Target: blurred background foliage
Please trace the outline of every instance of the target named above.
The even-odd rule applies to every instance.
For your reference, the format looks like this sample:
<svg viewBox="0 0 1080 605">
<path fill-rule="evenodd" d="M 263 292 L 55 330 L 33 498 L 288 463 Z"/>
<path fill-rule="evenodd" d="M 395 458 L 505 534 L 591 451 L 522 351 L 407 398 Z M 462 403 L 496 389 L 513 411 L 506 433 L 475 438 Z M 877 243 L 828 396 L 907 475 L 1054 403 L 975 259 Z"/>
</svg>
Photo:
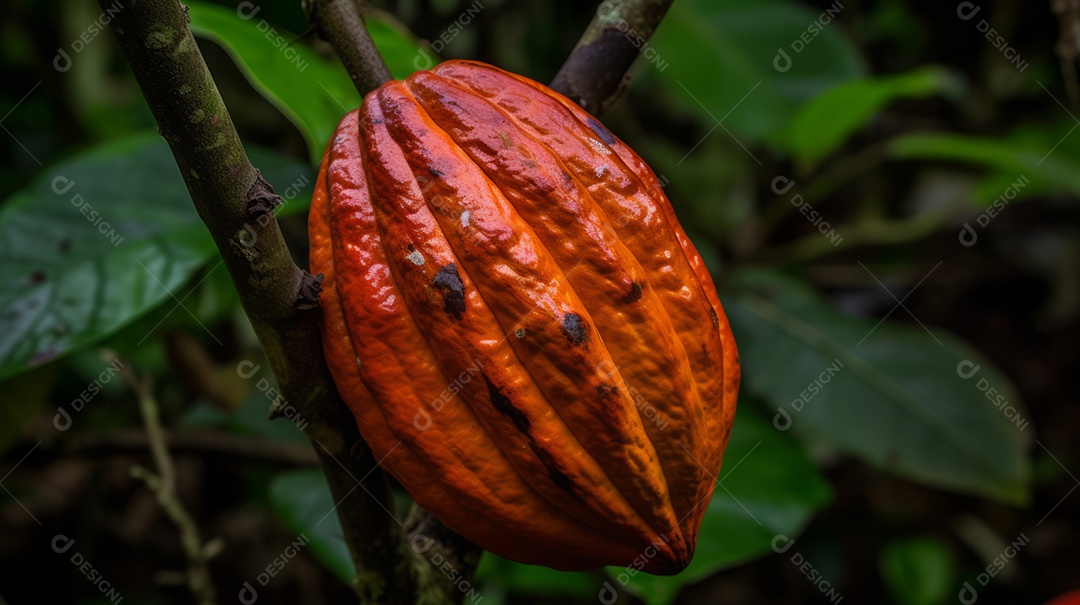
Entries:
<svg viewBox="0 0 1080 605">
<path fill-rule="evenodd" d="M 633 81 L 604 121 L 652 165 L 715 277 L 740 346 L 744 384 L 735 430 L 691 567 L 676 577 L 654 577 L 618 569 L 568 574 L 485 556 L 465 601 L 489 603 L 595 602 L 617 594 L 620 602 L 849 603 L 938 604 L 957 599 L 966 583 L 978 589 L 981 603 L 1035 603 L 1078 586 L 1076 467 L 1080 469 L 1076 376 L 1080 285 L 1080 139 L 1072 69 L 1054 50 L 1077 51 L 1047 3 L 998 2 L 972 13 L 965 3 L 759 0 L 678 0 L 633 71 Z M 93 1 L 14 2 L 0 7 L 4 80 L 0 144 L 0 380 L 2 385 L 0 597 L 11 603 L 104 603 L 96 585 L 49 545 L 58 534 L 76 538 L 79 552 L 132 603 L 186 602 L 179 540 L 151 496 L 127 471 L 147 455 L 133 396 L 101 357 L 107 347 L 152 377 L 166 427 L 172 432 L 183 500 L 220 552 L 210 566 L 224 603 L 251 583 L 264 603 L 343 603 L 352 571 L 328 490 L 300 431 L 286 420 L 264 421 L 276 391 L 215 249 L 191 205 L 178 171 Z M 281 224 L 300 265 L 306 266 L 305 216 L 317 162 L 337 120 L 361 101 L 331 51 L 309 34 L 298 1 L 265 0 L 255 3 L 189 2 L 192 25 L 254 163 L 285 198 Z M 374 6 L 368 24 L 395 77 L 404 77 L 438 55 L 487 61 L 542 81 L 550 80 L 592 15 L 593 3 L 405 0 Z M 261 579 L 299 535 L 299 553 Z"/>
</svg>

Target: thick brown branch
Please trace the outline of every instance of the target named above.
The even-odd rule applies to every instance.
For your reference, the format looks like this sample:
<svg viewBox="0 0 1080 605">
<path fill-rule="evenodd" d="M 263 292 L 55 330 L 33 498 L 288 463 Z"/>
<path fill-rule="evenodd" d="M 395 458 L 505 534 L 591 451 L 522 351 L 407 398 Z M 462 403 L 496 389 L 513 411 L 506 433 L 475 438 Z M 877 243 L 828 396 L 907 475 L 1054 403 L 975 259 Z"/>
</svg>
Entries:
<svg viewBox="0 0 1080 605">
<path fill-rule="evenodd" d="M 598 116 L 604 113 L 622 92 L 631 66 L 661 21 L 674 0 L 603 0 L 587 29 L 551 83 L 553 89 L 565 95 L 592 114 Z"/>
<path fill-rule="evenodd" d="M 319 33 L 321 37 L 330 43 L 341 60 L 359 92 L 363 96 L 391 79 L 391 75 L 368 32 L 354 0 L 304 0 L 304 7 L 308 14 L 309 20 Z"/>
<path fill-rule="evenodd" d="M 352 416 L 341 401 L 324 362 L 315 315 L 301 296 L 305 273 L 293 263 L 271 209 L 278 204 L 273 190 L 248 160 L 235 129 L 188 26 L 186 11 L 177 0 L 148 0 L 127 5 L 123 11 L 116 12 L 110 24 L 162 133 L 170 146 L 196 208 L 214 238 L 285 398 L 307 424 L 305 432 L 314 445 L 337 502 L 348 501 L 337 509 L 358 574 L 358 592 L 363 602 L 400 603 L 412 602 L 407 562 L 401 552 L 404 543 L 399 526 L 391 521 L 384 510 L 393 506 L 387 482 L 361 439 Z M 359 489 L 356 484 L 359 477 L 367 477 Z M 104 10 L 110 0 L 98 0 Z"/>
</svg>

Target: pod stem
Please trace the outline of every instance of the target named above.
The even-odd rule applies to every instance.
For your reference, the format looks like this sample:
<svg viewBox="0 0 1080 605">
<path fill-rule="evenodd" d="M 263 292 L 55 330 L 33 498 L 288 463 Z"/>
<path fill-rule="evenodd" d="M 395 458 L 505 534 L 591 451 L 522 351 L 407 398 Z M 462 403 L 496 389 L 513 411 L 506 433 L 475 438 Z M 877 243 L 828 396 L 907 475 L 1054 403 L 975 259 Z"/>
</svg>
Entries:
<svg viewBox="0 0 1080 605">
<path fill-rule="evenodd" d="M 329 42 L 344 65 L 358 91 L 363 96 L 392 79 L 390 72 L 374 43 L 354 0 L 304 0 L 303 5 L 311 24 L 323 39 Z"/>
<path fill-rule="evenodd" d="M 551 83 L 551 88 L 563 94 L 593 115 L 599 117 L 609 108 L 622 92 L 629 79 L 629 70 L 640 53 L 647 47 L 648 41 L 664 17 L 674 0 L 604 0 L 600 4 L 593 19 Z"/>
</svg>

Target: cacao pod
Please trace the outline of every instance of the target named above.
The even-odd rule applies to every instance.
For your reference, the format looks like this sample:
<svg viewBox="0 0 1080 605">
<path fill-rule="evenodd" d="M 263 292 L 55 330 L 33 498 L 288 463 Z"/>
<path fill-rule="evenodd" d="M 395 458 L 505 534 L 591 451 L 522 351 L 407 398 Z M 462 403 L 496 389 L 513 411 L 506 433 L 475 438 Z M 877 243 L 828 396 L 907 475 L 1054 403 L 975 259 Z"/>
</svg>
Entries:
<svg viewBox="0 0 1080 605">
<path fill-rule="evenodd" d="M 702 517 L 713 491 L 734 416 L 740 366 L 730 328 L 704 264 L 677 221 L 655 175 L 638 156 L 597 121 L 566 98 L 531 80 L 477 62 L 449 61 L 378 88 L 340 122 L 321 165 L 310 214 L 311 272 L 322 274 L 321 317 L 325 355 L 338 388 L 380 464 L 442 523 L 485 549 L 514 560 L 571 571 L 630 564 L 653 574 L 677 573 L 689 563 Z"/>
</svg>

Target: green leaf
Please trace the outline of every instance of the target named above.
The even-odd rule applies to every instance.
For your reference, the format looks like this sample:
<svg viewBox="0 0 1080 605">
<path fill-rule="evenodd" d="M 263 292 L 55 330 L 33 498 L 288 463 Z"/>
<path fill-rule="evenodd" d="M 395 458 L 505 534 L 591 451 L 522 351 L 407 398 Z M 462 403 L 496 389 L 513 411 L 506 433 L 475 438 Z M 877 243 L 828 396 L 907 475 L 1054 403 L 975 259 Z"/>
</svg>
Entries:
<svg viewBox="0 0 1080 605">
<path fill-rule="evenodd" d="M 879 558 L 879 565 L 886 584 L 895 601 L 902 605 L 939 605 L 947 600 L 955 575 L 955 568 L 951 552 L 947 543 L 941 539 L 933 536 L 924 536 L 894 541 L 886 545 Z"/>
<path fill-rule="evenodd" d="M 6 286 L 0 294 L 0 380 L 90 345 L 114 333 L 163 302 L 186 296 L 182 289 L 196 271 L 217 254 L 214 243 L 196 213 L 167 144 L 156 135 L 132 137 L 86 152 L 45 170 L 27 188 L 8 199 L 0 210 L 0 280 Z M 310 168 L 266 151 L 251 149 L 249 155 L 270 182 L 295 191 L 295 205 L 299 211 L 310 198 Z"/>
<path fill-rule="evenodd" d="M 914 480 L 962 492 L 981 494 L 1012 503 L 1024 503 L 1028 497 L 1029 475 L 1027 417 L 1009 380 L 974 350 L 934 326 L 932 336 L 916 325 L 885 321 L 875 328 L 877 322 L 849 317 L 830 308 L 804 284 L 771 272 L 745 271 L 734 278 L 731 294 L 725 303 L 741 353 L 745 389 L 767 400 L 776 427 L 822 438 L 876 466 Z"/>
<path fill-rule="evenodd" d="M 677 576 L 654 576 L 624 568 L 608 568 L 612 586 L 623 584 L 653 605 L 664 605 L 672 602 L 684 586 L 694 583 L 722 569 L 737 565 L 771 552 L 773 541 L 779 536 L 793 537 L 798 534 L 815 511 L 830 501 L 831 491 L 816 467 L 800 446 L 756 416 L 751 408 L 743 407 L 738 412 L 729 445 L 725 453 L 718 486 L 708 507 L 699 533 L 696 553 L 689 567 Z"/>
<path fill-rule="evenodd" d="M 836 149 L 852 134 L 858 130 L 893 100 L 900 98 L 925 97 L 948 88 L 953 82 L 946 72 L 939 68 L 925 68 L 904 74 L 873 77 L 845 82 L 815 98 L 803 107 L 795 117 L 791 126 L 789 147 L 797 159 L 815 163 Z"/>
<path fill-rule="evenodd" d="M 283 472 L 272 480 L 270 487 L 270 500 L 272 508 L 285 524 L 310 546 L 312 554 L 340 579 L 351 584 L 355 575 L 354 569 L 329 486 L 323 473 L 319 469 Z"/>
<path fill-rule="evenodd" d="M 0 211 L 0 254 L 6 261 L 0 268 L 0 279 L 6 286 L 0 294 L 0 378 L 12 375 L 92 343 L 112 333 L 165 300 L 170 298 L 214 252 L 214 244 L 196 215 L 167 145 L 157 137 L 142 136 L 99 148 L 47 169 L 26 189 L 9 199 Z"/>
<path fill-rule="evenodd" d="M 969 163 L 1004 171 L 1003 179 L 994 179 L 992 187 L 981 187 L 977 199 L 987 204 L 1002 194 L 1021 177 L 1032 185 L 1019 188 L 1018 194 L 1030 196 L 1035 192 L 1066 191 L 1075 194 L 1080 193 L 1080 155 L 1075 148 L 1060 143 L 1070 142 L 1068 126 L 1036 138 L 1016 136 L 1004 140 L 983 138 L 953 134 L 918 134 L 902 136 L 889 144 L 889 153 L 896 159 L 942 160 Z M 1080 143 L 1080 133 L 1073 135 Z"/>
<path fill-rule="evenodd" d="M 215 42 L 229 54 L 253 87 L 292 121 L 305 137 L 313 161 L 317 164 L 338 123 L 347 112 L 359 107 L 361 98 L 341 64 L 324 58 L 300 42 L 300 36 L 276 27 L 259 16 L 257 8 L 249 12 L 231 10 L 215 5 L 194 1 L 189 3 L 192 30 L 196 35 Z M 376 18 L 367 18 L 366 22 L 370 34 L 395 78 L 404 78 L 415 70 L 414 63 L 420 51 L 418 43 L 406 32 Z"/>
<path fill-rule="evenodd" d="M 655 53 L 648 63 L 642 60 L 640 68 L 648 78 L 656 71 L 669 89 L 682 96 L 687 104 L 702 115 L 706 128 L 713 128 L 716 120 L 746 143 L 768 141 L 782 145 L 784 131 L 800 106 L 815 96 L 863 73 L 862 61 L 835 18 L 840 2 L 829 5 L 830 14 L 814 11 L 789 0 L 734 0 L 722 2 L 707 0 L 685 0 L 674 4 L 650 43 Z M 789 67 L 781 51 L 791 59 Z M 719 130 L 716 136 L 727 136 Z"/>
</svg>

